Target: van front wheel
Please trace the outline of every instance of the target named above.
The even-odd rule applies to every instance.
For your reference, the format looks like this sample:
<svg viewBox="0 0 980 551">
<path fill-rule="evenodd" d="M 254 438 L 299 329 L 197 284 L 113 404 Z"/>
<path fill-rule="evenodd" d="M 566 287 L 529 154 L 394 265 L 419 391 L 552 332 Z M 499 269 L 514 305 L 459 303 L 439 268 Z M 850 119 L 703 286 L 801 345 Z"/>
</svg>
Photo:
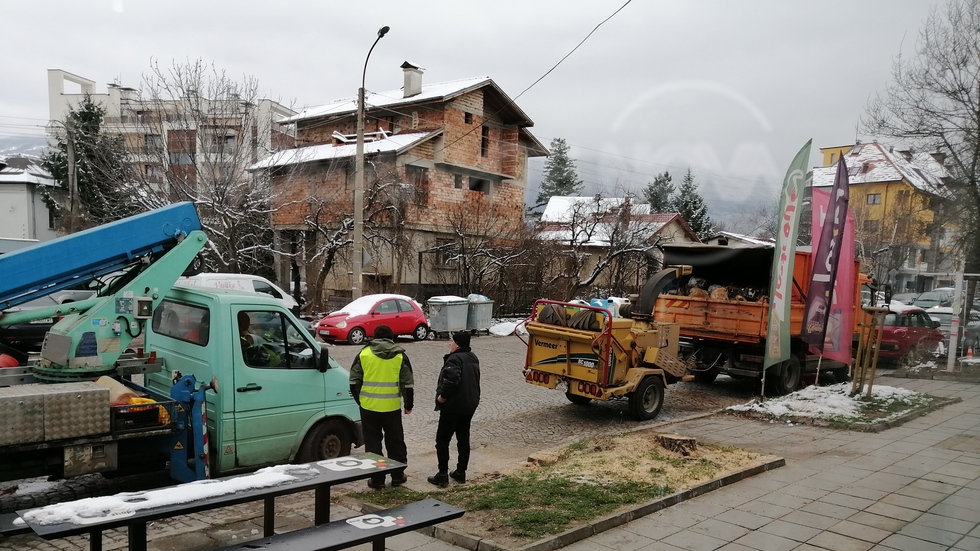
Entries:
<svg viewBox="0 0 980 551">
<path fill-rule="evenodd" d="M 323 422 L 316 426 L 306 437 L 297 458 L 301 462 L 309 462 L 335 458 L 350 455 L 352 442 L 349 430 L 339 421 L 333 420 Z"/>
</svg>

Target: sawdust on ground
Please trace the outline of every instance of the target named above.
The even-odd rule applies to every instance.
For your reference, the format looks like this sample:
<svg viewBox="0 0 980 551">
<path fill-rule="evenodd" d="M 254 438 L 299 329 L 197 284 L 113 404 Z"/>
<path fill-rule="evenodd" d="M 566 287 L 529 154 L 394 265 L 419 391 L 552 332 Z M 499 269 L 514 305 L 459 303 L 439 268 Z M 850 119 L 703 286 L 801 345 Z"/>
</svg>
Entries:
<svg viewBox="0 0 980 551">
<path fill-rule="evenodd" d="M 684 491 L 705 482 L 773 461 L 777 457 L 748 452 L 737 448 L 712 446 L 699 443 L 687 454 L 667 449 L 658 441 L 657 436 L 665 434 L 649 430 L 639 430 L 615 435 L 590 438 L 560 450 L 535 454 L 521 467 L 525 470 L 542 470 L 586 484 L 604 484 L 626 481 L 649 483 L 671 487 L 674 492 Z M 445 524 L 457 531 L 492 540 L 499 545 L 512 549 L 521 547 L 534 541 L 512 536 L 499 515 L 493 511 L 468 511 L 463 517 Z M 508 473 L 494 473 L 471 481 L 475 483 Z M 583 524 L 594 519 L 582 519 Z"/>
</svg>

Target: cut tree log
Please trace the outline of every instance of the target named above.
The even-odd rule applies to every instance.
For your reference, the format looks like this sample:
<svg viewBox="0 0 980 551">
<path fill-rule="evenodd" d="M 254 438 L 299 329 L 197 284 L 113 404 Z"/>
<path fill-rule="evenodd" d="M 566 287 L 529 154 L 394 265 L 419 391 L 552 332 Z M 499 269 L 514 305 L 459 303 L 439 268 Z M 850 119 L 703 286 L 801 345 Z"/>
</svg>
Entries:
<svg viewBox="0 0 980 551">
<path fill-rule="evenodd" d="M 683 456 L 688 456 L 697 449 L 696 438 L 673 434 L 657 434 L 656 441 L 664 448 L 675 453 L 679 453 Z"/>
</svg>

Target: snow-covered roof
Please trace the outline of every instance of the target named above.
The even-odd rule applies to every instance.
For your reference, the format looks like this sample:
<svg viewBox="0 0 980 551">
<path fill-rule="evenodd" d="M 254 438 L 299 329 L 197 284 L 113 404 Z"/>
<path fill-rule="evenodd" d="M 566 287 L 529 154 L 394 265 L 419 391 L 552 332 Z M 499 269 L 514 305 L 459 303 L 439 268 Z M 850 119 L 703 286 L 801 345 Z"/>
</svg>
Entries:
<svg viewBox="0 0 980 551">
<path fill-rule="evenodd" d="M 549 201 L 540 219 L 543 229 L 539 234 L 542 240 L 565 242 L 575 242 L 585 246 L 605 247 L 610 245 L 610 238 L 619 228 L 618 223 L 613 218 L 617 209 L 622 208 L 628 198 L 602 198 L 574 196 L 552 196 Z M 631 232 L 653 236 L 670 223 L 676 220 L 693 240 L 697 239 L 694 233 L 677 213 L 651 213 L 649 203 L 631 203 Z M 595 220 L 596 216 L 602 217 L 609 216 L 609 221 Z"/>
<path fill-rule="evenodd" d="M 627 198 L 599 198 L 598 203 L 598 208 L 595 204 L 597 199 L 593 196 L 552 196 L 549 201 L 540 219 L 542 223 L 567 223 L 571 222 L 576 212 L 581 213 L 608 213 L 621 207 Z M 650 215 L 649 204 L 643 203 L 633 203 L 632 212 L 636 215 Z"/>
<path fill-rule="evenodd" d="M 868 183 L 897 182 L 903 180 L 922 192 L 936 195 L 945 196 L 948 192 L 942 180 L 946 173 L 945 169 L 930 154 L 895 151 L 892 147 L 886 147 L 875 141 L 870 143 L 856 144 L 843 156 L 849 172 L 849 185 Z M 836 166 L 814 168 L 812 179 L 814 187 L 825 187 L 832 186 L 836 173 Z"/>
<path fill-rule="evenodd" d="M 422 85 L 420 93 L 409 97 L 404 97 L 402 88 L 381 92 L 375 92 L 365 91 L 365 104 L 367 109 L 385 107 L 395 107 L 400 105 L 433 100 L 447 99 L 469 90 L 488 84 L 496 86 L 488 75 L 445 82 Z M 296 115 L 279 121 L 285 123 L 297 122 L 310 119 L 356 112 L 357 102 L 356 96 L 337 100 L 327 104 L 305 108 Z"/>
<path fill-rule="evenodd" d="M 356 156 L 356 143 L 346 143 L 340 145 L 324 144 L 280 151 L 250 166 L 248 170 L 255 170 L 320 161 L 336 160 Z M 400 153 L 422 142 L 440 134 L 442 129 L 430 132 L 422 132 L 390 135 L 383 139 L 364 143 L 364 155 L 386 152 Z"/>
<path fill-rule="evenodd" d="M 56 186 L 56 183 L 48 172 L 41 167 L 41 159 L 30 155 L 11 155 L 4 157 L 3 163 L 7 165 L 0 170 L 0 183 L 32 184 L 46 186 Z"/>
<path fill-rule="evenodd" d="M 731 232 L 720 231 L 705 240 L 705 243 L 711 244 L 720 237 L 726 237 L 729 241 L 729 245 L 731 245 L 730 241 L 733 240 L 753 245 L 770 246 L 774 246 L 774 241 Z"/>
</svg>

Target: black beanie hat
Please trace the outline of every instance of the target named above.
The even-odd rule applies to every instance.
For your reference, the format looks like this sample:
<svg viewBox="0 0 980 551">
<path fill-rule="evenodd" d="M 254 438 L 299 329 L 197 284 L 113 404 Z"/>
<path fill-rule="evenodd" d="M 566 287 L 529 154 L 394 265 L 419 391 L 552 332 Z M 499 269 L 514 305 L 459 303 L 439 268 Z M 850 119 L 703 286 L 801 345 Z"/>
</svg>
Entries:
<svg viewBox="0 0 980 551">
<path fill-rule="evenodd" d="M 460 347 L 470 347 L 470 333 L 466 332 L 457 332 L 452 335 L 453 341 Z"/>
</svg>

